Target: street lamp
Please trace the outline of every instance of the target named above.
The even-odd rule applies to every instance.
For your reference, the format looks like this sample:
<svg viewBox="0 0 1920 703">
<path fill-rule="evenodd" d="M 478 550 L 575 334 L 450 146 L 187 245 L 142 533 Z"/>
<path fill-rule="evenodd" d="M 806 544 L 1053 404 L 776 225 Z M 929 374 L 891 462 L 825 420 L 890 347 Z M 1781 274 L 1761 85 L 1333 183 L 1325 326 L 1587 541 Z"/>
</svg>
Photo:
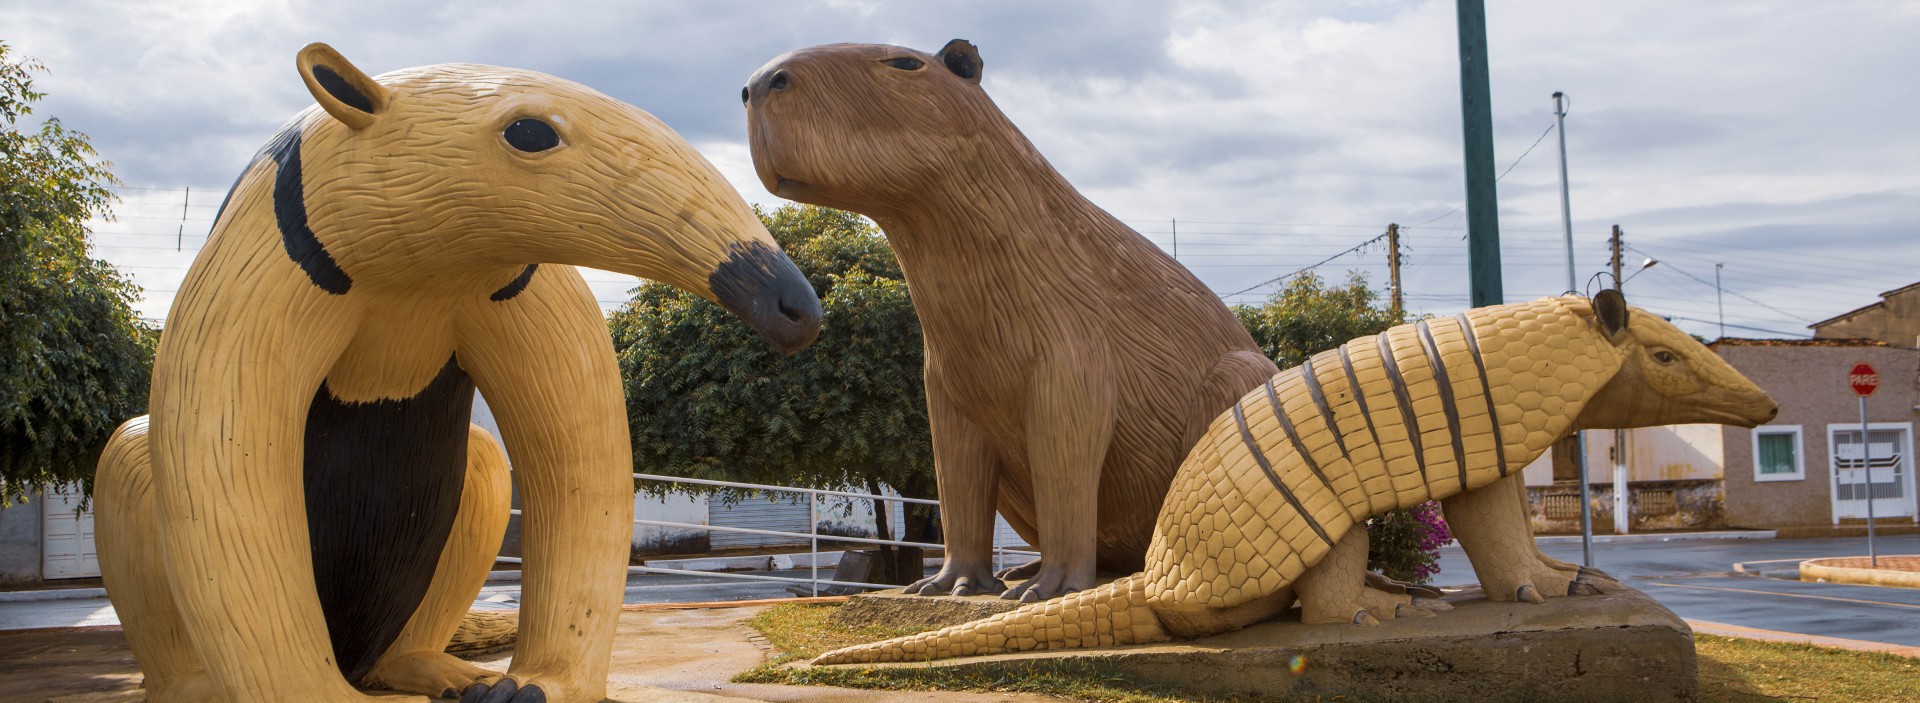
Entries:
<svg viewBox="0 0 1920 703">
<path fill-rule="evenodd" d="M 1642 264 L 1634 273 L 1627 276 L 1625 280 L 1620 281 L 1618 285 L 1622 285 L 1627 281 L 1642 272 L 1657 265 L 1659 261 L 1652 258 L 1646 258 Z"/>
</svg>

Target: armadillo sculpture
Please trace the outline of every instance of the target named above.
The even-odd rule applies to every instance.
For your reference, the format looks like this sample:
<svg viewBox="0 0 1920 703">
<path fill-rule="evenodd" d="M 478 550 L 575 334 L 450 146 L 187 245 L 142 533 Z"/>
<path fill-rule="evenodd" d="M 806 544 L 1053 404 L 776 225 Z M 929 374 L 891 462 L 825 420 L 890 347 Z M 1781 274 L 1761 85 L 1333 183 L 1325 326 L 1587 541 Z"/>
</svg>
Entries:
<svg viewBox="0 0 1920 703">
<path fill-rule="evenodd" d="M 1364 541 L 1340 539 L 1369 515 L 1485 488 L 1523 467 L 1571 431 L 1706 422 L 1754 427 L 1778 414 L 1769 397 L 1703 345 L 1659 317 L 1629 308 L 1617 292 L 1607 290 L 1592 300 L 1571 296 L 1471 310 L 1456 317 L 1425 320 L 1347 343 L 1275 376 L 1218 417 L 1184 462 L 1160 511 L 1144 571 L 1096 588 L 941 630 L 829 652 L 815 664 L 911 661 L 1034 650 L 1146 643 L 1218 634 L 1266 619 L 1288 608 L 1319 572 L 1342 572 L 1335 564 L 1365 558 Z M 1344 579 L 1333 587 L 1359 589 L 1358 579 Z"/>
</svg>

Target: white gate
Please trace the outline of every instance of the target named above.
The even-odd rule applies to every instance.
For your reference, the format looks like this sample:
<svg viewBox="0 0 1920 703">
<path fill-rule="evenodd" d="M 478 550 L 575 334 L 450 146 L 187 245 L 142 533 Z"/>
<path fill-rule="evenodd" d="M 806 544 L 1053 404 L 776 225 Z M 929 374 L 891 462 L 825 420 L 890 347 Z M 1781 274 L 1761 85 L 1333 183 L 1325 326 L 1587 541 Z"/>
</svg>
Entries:
<svg viewBox="0 0 1920 703">
<path fill-rule="evenodd" d="M 730 506 L 723 505 L 720 500 L 712 500 L 709 509 L 709 524 L 718 527 L 728 527 L 791 533 L 786 535 L 772 535 L 717 531 L 711 533 L 710 546 L 714 550 L 749 547 L 773 547 L 806 545 L 814 516 L 811 495 L 792 496 L 786 495 L 773 496 L 771 501 L 767 495 L 753 495 L 742 499 Z"/>
<path fill-rule="evenodd" d="M 1917 516 L 1912 456 L 1912 423 L 1871 423 L 1864 454 L 1859 425 L 1829 424 L 1833 515 L 1835 521 L 1852 518 L 1863 519 L 1868 517 L 1867 499 L 1871 494 L 1873 515 L 1877 518 Z"/>
<path fill-rule="evenodd" d="M 49 580 L 98 577 L 100 573 L 94 537 L 94 521 L 91 509 L 75 514 L 83 498 L 79 487 L 70 485 L 43 494 L 42 531 L 43 555 L 43 579 Z"/>
</svg>

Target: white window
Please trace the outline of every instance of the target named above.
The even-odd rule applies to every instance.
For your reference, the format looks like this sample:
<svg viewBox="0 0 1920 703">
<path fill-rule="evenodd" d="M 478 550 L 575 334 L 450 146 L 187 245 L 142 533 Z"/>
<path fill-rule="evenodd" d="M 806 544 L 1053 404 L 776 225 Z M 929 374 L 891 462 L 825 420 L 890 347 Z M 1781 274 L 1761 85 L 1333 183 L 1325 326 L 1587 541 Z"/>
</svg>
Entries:
<svg viewBox="0 0 1920 703">
<path fill-rule="evenodd" d="M 1755 472 L 1755 480 L 1759 482 L 1805 480 L 1804 458 L 1801 427 L 1797 425 L 1760 426 L 1751 431 Z"/>
</svg>

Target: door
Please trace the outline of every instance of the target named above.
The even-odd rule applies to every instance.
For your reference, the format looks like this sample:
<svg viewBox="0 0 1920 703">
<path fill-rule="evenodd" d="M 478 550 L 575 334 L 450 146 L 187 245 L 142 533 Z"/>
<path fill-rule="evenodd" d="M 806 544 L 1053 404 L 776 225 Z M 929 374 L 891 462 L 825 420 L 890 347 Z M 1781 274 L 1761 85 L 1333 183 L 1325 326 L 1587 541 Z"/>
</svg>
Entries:
<svg viewBox="0 0 1920 703">
<path fill-rule="evenodd" d="M 98 577 L 100 573 L 94 537 L 93 516 L 91 510 L 75 513 L 82 501 L 82 496 L 77 486 L 70 485 L 43 494 L 43 579 L 49 580 Z"/>
<path fill-rule="evenodd" d="M 1871 494 L 1873 516 L 1877 518 L 1916 516 L 1913 474 L 1911 424 L 1869 424 L 1869 434 L 1863 447 L 1859 426 L 1829 425 L 1833 491 L 1833 512 L 1836 522 L 1841 519 L 1864 519 L 1868 517 L 1868 499 Z"/>
</svg>

